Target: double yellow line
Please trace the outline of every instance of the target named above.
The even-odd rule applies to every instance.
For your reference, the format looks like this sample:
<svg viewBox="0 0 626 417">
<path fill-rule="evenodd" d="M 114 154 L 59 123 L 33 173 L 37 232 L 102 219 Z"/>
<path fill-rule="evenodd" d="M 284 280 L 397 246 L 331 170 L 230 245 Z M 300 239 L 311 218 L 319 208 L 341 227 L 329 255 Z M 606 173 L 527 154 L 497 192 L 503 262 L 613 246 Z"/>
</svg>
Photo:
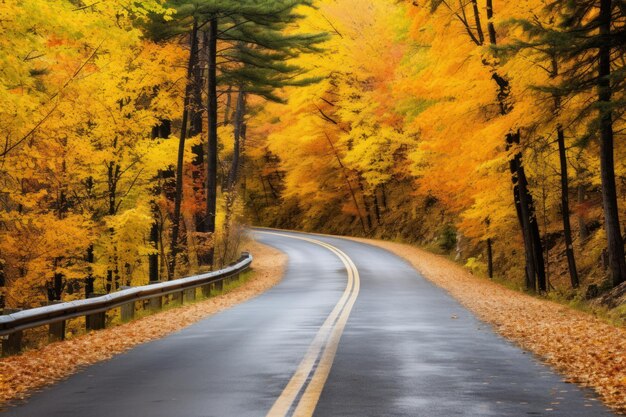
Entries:
<svg viewBox="0 0 626 417">
<path fill-rule="evenodd" d="M 327 243 L 314 239 L 272 232 L 271 234 L 306 241 L 323 247 L 334 253 L 343 263 L 348 274 L 348 280 L 347 285 L 340 299 L 318 331 L 313 341 L 292 377 L 268 413 L 266 417 L 312 417 L 323 388 L 330 372 L 340 339 L 351 311 L 359 293 L 360 281 L 358 270 L 350 258 L 341 250 Z"/>
</svg>

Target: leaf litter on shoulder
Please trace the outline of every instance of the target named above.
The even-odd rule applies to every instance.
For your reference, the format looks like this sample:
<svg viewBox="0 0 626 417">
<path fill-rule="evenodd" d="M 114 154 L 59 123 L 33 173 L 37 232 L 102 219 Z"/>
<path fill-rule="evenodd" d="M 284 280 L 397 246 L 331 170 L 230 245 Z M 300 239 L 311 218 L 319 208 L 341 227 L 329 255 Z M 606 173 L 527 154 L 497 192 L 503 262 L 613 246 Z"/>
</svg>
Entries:
<svg viewBox="0 0 626 417">
<path fill-rule="evenodd" d="M 537 298 L 502 286 L 496 283 L 475 276 L 462 267 L 443 257 L 407 244 L 366 239 L 352 238 L 388 250 L 410 262 L 424 277 L 445 290 L 484 321 L 490 323 L 498 333 L 537 355 L 565 376 L 567 382 L 574 382 L 594 389 L 605 404 L 621 414 L 626 414 L 626 329 L 609 324 L 583 312 L 571 309 L 551 301 Z"/>
<path fill-rule="evenodd" d="M 192 304 L 179 307 L 144 317 L 128 323 L 83 335 L 66 341 L 49 344 L 39 349 L 26 351 L 22 354 L 0 359 L 0 405 L 6 405 L 9 401 L 24 399 L 37 390 L 69 376 L 85 366 L 106 360 L 139 344 L 158 339 L 192 324 L 208 316 L 254 297 L 269 289 L 280 281 L 286 264 L 286 255 L 274 249 L 251 241 L 247 247 L 254 257 L 253 269 L 254 273 L 250 280 L 226 293 Z"/>
</svg>

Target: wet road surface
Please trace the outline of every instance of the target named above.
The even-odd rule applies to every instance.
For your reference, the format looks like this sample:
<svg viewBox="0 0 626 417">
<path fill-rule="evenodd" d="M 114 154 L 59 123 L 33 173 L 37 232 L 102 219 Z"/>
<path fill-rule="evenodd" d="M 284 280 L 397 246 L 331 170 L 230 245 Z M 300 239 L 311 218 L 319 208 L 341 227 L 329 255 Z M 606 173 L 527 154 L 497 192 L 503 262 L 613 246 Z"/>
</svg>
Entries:
<svg viewBox="0 0 626 417">
<path fill-rule="evenodd" d="M 604 417 L 613 415 L 588 391 L 568 383 L 537 360 L 498 336 L 442 290 L 425 280 L 403 260 L 377 247 L 337 238 L 286 232 L 255 232 L 259 241 L 285 252 L 290 257 L 283 282 L 257 298 L 210 317 L 168 337 L 135 348 L 108 361 L 87 368 L 68 379 L 32 396 L 27 402 L 8 409 L 3 415 L 31 417 L 89 416 L 94 417 L 242 417 L 253 416 L 382 417 L 525 416 Z"/>
</svg>

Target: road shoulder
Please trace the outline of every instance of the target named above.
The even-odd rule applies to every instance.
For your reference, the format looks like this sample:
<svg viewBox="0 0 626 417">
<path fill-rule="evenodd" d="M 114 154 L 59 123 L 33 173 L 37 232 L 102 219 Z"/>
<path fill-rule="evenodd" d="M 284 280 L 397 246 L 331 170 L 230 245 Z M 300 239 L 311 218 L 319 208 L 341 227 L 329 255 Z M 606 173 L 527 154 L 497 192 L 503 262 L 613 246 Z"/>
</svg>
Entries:
<svg viewBox="0 0 626 417">
<path fill-rule="evenodd" d="M 462 304 L 484 321 L 490 323 L 499 334 L 533 353 L 563 374 L 568 382 L 573 382 L 593 388 L 607 405 L 622 414 L 626 414 L 626 329 L 610 325 L 589 315 L 550 301 L 537 298 L 509 289 L 483 278 L 474 276 L 462 267 L 447 259 L 410 245 L 370 239 L 348 238 L 352 240 L 376 246 L 387 250 L 406 260 L 428 280 L 447 291 Z"/>
<path fill-rule="evenodd" d="M 288 257 L 278 250 L 254 241 L 250 241 L 244 245 L 243 250 L 249 251 L 254 256 L 252 277 L 241 285 L 221 295 L 189 305 L 179 307 L 141 318 L 125 324 L 77 337 L 73 339 L 47 345 L 39 349 L 27 351 L 20 355 L 0 359 L 0 407 L 13 400 L 24 399 L 35 391 L 71 375 L 86 366 L 109 359 L 138 345 L 167 336 L 209 316 L 258 296 L 281 281 Z"/>
</svg>

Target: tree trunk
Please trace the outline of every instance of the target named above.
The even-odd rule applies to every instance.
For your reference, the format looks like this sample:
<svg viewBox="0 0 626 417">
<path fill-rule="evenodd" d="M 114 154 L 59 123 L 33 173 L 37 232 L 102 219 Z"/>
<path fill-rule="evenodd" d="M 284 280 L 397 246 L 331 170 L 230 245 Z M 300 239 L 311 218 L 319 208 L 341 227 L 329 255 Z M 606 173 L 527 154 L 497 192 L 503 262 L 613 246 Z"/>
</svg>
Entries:
<svg viewBox="0 0 626 417">
<path fill-rule="evenodd" d="M 609 271 L 613 286 L 617 286 L 626 280 L 626 263 L 624 256 L 623 238 L 621 234 L 619 218 L 614 167 L 614 137 L 612 115 L 610 107 L 612 96 L 612 89 L 610 81 L 611 71 L 611 47 L 610 43 L 612 12 L 612 0 L 600 0 L 599 26 L 600 36 L 604 39 L 600 42 L 599 53 L 598 84 L 598 95 L 600 107 L 600 161 L 603 205 L 604 209 L 605 225 L 608 246 L 607 247 L 609 262 Z"/>
<path fill-rule="evenodd" d="M 231 167 L 228 178 L 227 189 L 230 192 L 236 184 L 240 162 L 240 142 L 244 127 L 245 102 L 245 93 L 243 90 L 243 86 L 240 86 L 237 98 L 236 108 L 234 122 L 234 140 L 233 157 Z"/>
<path fill-rule="evenodd" d="M 197 52 L 193 65 L 192 77 L 190 81 L 193 85 L 190 106 L 190 114 L 189 137 L 192 137 L 201 135 L 203 128 L 203 98 L 202 94 L 203 78 L 203 69 L 201 65 L 201 49 L 203 45 L 199 42 L 202 37 L 202 43 L 206 45 L 208 36 L 206 32 L 202 32 L 202 36 L 198 32 L 198 39 Z M 193 183 L 192 182 L 193 198 L 200 208 L 202 206 L 204 195 L 204 182 L 202 176 L 204 169 L 204 144 L 200 136 L 200 141 L 192 146 L 193 159 L 192 160 L 193 169 L 191 174 Z M 196 230 L 201 229 L 204 219 L 204 215 L 201 210 L 197 210 L 194 214 L 194 226 Z"/>
<path fill-rule="evenodd" d="M 163 174 L 160 170 L 157 177 L 153 179 L 155 185 L 153 186 L 152 191 L 153 201 L 151 202 L 152 222 L 149 239 L 150 243 L 154 250 L 154 253 L 148 255 L 149 277 L 149 281 L 159 281 L 159 243 L 161 238 L 160 234 L 161 226 L 161 214 L 156 200 L 160 195 L 162 191 L 159 181 L 159 177 Z M 168 120 L 162 120 L 160 123 L 152 128 L 152 139 L 161 138 L 168 138 L 171 133 L 171 122 Z"/>
<path fill-rule="evenodd" d="M 168 271 L 168 280 L 174 279 L 176 264 L 176 257 L 180 250 L 179 243 L 179 238 L 181 214 L 181 208 L 183 196 L 183 187 L 184 157 L 185 143 L 187 135 L 187 126 L 190 102 L 193 86 L 191 80 L 193 73 L 193 67 L 198 51 L 198 47 L 197 37 L 198 27 L 197 20 L 194 20 L 192 31 L 190 35 L 191 50 L 188 63 L 186 87 L 185 91 L 184 104 L 179 143 L 177 159 L 176 176 L 176 185 L 174 211 L 172 220 L 171 257 L 170 267 Z"/>
<path fill-rule="evenodd" d="M 491 46 L 492 45 L 496 45 L 497 43 L 496 33 L 495 28 L 493 21 L 493 9 L 492 0 L 487 0 L 486 3 L 486 7 L 488 22 L 488 33 Z"/>
<path fill-rule="evenodd" d="M 374 205 L 375 213 L 377 224 L 377 225 L 381 225 L 381 215 L 379 202 L 377 194 L 377 190 L 376 190 L 373 195 Z"/>
<path fill-rule="evenodd" d="M 567 159 L 565 145 L 565 139 L 563 129 L 559 126 L 557 129 L 557 139 L 559 151 L 561 186 L 561 199 L 564 235 L 566 247 L 566 253 L 572 288 L 578 288 L 579 284 L 579 280 L 577 270 L 575 259 L 570 221 L 569 194 L 569 188 L 567 166 Z"/>
<path fill-rule="evenodd" d="M 579 212 L 577 216 L 579 231 L 579 237 L 581 246 L 588 239 L 589 235 L 589 230 L 587 226 L 585 218 L 583 214 Z M 585 203 L 585 198 L 586 192 L 584 184 L 579 184 L 577 188 L 577 202 L 579 206 Z"/>
<path fill-rule="evenodd" d="M 93 275 L 94 251 L 93 243 L 88 246 L 86 255 L 85 259 L 88 265 L 87 270 L 87 276 L 85 279 L 85 298 L 88 298 L 90 294 L 94 293 L 94 285 L 95 279 Z"/>
<path fill-rule="evenodd" d="M 493 255 L 492 242 L 491 238 L 487 238 L 487 256 L 488 270 L 488 274 L 489 278 L 493 278 Z"/>
<path fill-rule="evenodd" d="M 159 233 L 159 224 L 157 221 L 157 215 L 153 213 L 153 221 L 150 232 L 150 243 L 154 250 L 154 253 L 152 253 L 148 256 L 149 270 L 149 282 L 159 281 L 159 257 L 158 253 Z"/>
<path fill-rule="evenodd" d="M 514 201 L 524 240 L 526 263 L 526 288 L 533 290 L 538 287 L 540 291 L 545 291 L 547 287 L 542 243 L 534 208 L 533 198 L 528 189 L 528 183 L 522 160 L 522 155 L 519 150 L 510 161 L 510 168 L 514 187 L 513 191 Z M 492 78 L 497 84 L 499 91 L 497 96 L 501 115 L 505 116 L 511 112 L 512 106 L 509 100 L 511 89 L 509 81 L 501 76 L 496 72 L 492 72 Z M 486 5 L 487 13 L 489 42 L 494 47 L 497 43 L 496 33 L 493 21 L 494 12 L 492 0 L 487 0 Z M 507 148 L 520 143 L 520 134 L 519 132 L 506 135 Z"/>
<path fill-rule="evenodd" d="M 209 23 L 209 28 L 207 44 L 208 52 L 208 74 L 207 81 L 208 101 L 207 105 L 208 113 L 208 134 L 207 157 L 207 165 L 206 188 L 207 196 L 205 216 L 203 232 L 210 233 L 213 237 L 216 229 L 217 193 L 217 173 L 218 165 L 217 154 L 218 150 L 217 123 L 218 112 L 217 95 L 217 43 L 218 21 L 214 16 Z M 212 242 L 206 251 L 202 251 L 205 255 L 199 260 L 201 265 L 213 265 L 214 261 L 214 250 L 215 242 Z"/>
<path fill-rule="evenodd" d="M 372 222 L 370 206 L 368 200 L 367 202 L 367 197 L 365 194 L 365 189 L 362 181 L 361 174 L 358 174 L 358 185 L 361 192 L 362 199 L 363 201 L 363 205 L 366 217 L 367 225 L 367 231 L 371 231 L 372 227 Z"/>
<path fill-rule="evenodd" d="M 534 201 L 528 189 L 528 182 L 522 162 L 522 157 L 521 152 L 517 152 L 510 161 L 510 169 L 514 186 L 514 197 L 515 205 L 523 236 L 524 241 L 526 264 L 526 287 L 530 290 L 535 290 L 546 291 L 547 287 L 545 273 L 545 268 L 542 243 L 534 208 Z M 507 146 L 518 145 L 520 140 L 519 133 L 507 135 Z"/>
<path fill-rule="evenodd" d="M 232 86 L 229 86 L 227 91 L 227 95 L 224 112 L 224 116 L 223 125 L 226 126 L 230 123 L 230 117 L 232 98 Z"/>
</svg>

